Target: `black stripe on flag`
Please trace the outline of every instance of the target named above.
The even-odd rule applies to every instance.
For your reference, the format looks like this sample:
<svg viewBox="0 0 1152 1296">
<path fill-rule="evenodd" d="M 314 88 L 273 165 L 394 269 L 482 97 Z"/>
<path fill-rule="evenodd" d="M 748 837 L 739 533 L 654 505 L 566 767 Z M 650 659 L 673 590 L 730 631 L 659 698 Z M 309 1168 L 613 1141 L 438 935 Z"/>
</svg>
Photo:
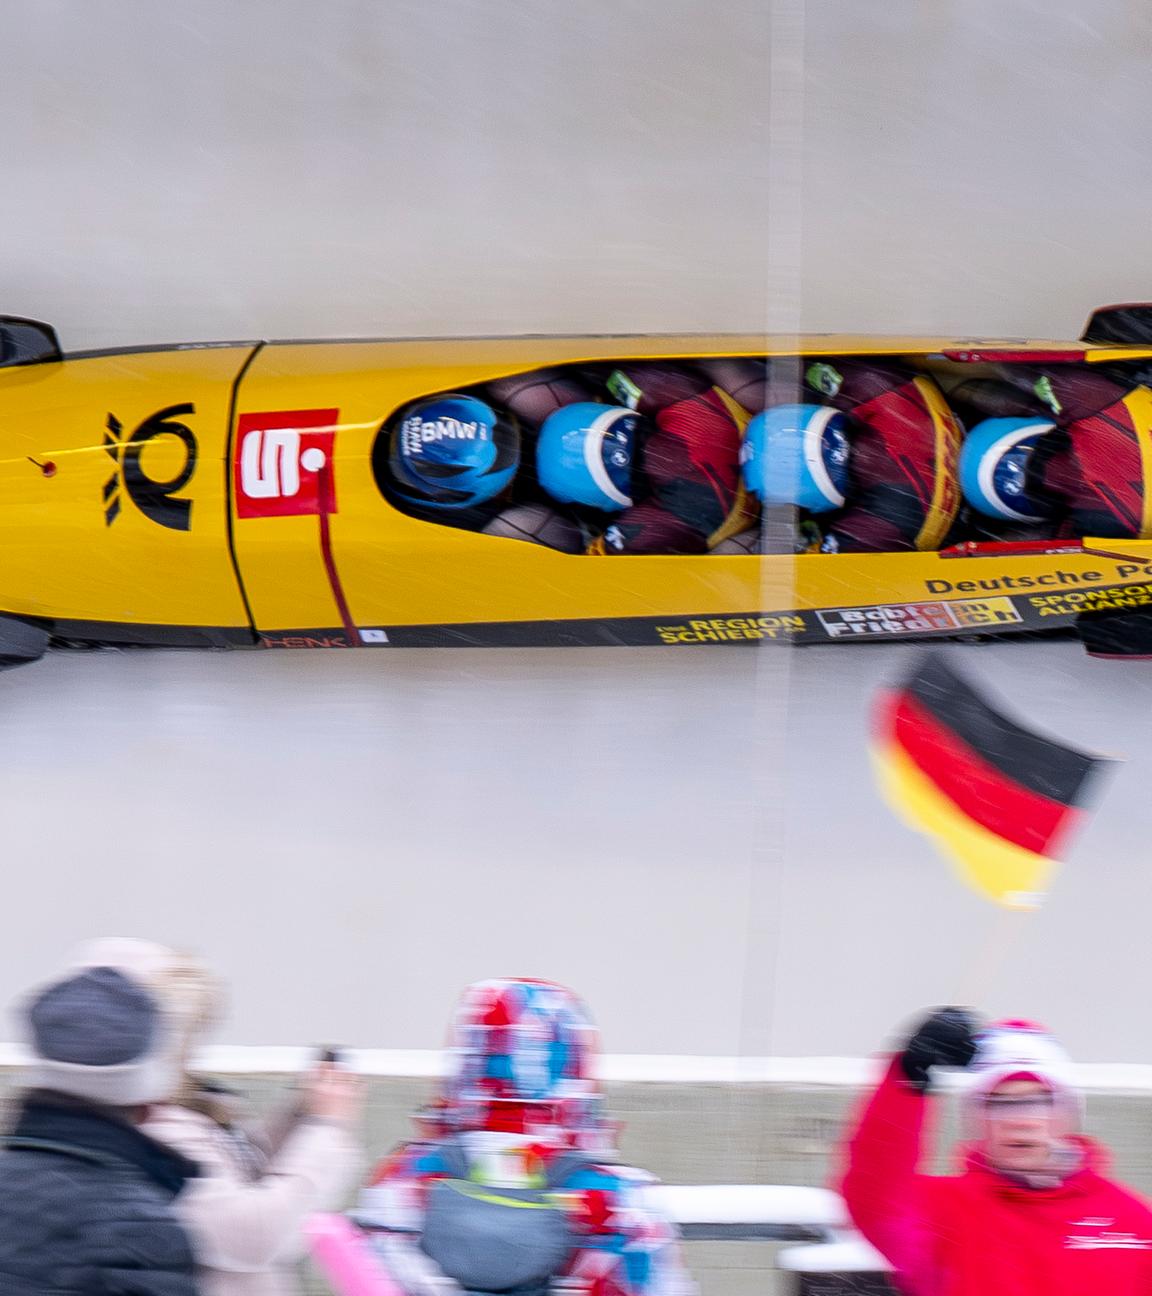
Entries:
<svg viewBox="0 0 1152 1296">
<path fill-rule="evenodd" d="M 954 734 L 1003 774 L 1030 791 L 1071 807 L 1084 804 L 1085 785 L 1096 768 L 1106 762 L 1023 728 L 994 708 L 936 652 L 923 654 L 902 687 Z"/>
</svg>

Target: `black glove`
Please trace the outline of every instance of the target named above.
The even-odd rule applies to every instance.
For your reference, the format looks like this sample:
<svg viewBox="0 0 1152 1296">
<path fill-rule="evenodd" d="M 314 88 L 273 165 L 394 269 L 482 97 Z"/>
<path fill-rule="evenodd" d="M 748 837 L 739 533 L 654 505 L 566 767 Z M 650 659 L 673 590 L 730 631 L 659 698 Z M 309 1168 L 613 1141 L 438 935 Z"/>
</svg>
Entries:
<svg viewBox="0 0 1152 1296">
<path fill-rule="evenodd" d="M 938 1009 L 925 1019 L 909 1039 L 900 1057 L 901 1068 L 909 1083 L 921 1091 L 927 1090 L 930 1083 L 929 1070 L 935 1066 L 966 1067 L 976 1054 L 975 1034 L 978 1026 L 975 1018 L 966 1010 L 954 1007 Z"/>
</svg>

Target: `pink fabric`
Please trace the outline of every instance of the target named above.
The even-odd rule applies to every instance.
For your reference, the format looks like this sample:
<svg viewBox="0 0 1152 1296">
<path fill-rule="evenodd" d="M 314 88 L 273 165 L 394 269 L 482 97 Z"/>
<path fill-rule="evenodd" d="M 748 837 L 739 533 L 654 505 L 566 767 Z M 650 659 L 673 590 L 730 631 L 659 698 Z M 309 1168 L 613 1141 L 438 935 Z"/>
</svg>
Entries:
<svg viewBox="0 0 1152 1296">
<path fill-rule="evenodd" d="M 373 1254 L 364 1234 L 344 1216 L 335 1214 L 322 1214 L 311 1217 L 307 1230 L 312 1257 L 339 1296 L 403 1296 L 402 1292 Z"/>
</svg>

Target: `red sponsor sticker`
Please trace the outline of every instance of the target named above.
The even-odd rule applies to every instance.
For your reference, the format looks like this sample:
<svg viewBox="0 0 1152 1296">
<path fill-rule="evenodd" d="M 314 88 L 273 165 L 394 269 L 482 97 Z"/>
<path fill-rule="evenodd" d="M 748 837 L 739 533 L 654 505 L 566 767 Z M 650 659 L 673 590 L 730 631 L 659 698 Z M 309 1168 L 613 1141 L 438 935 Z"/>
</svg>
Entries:
<svg viewBox="0 0 1152 1296">
<path fill-rule="evenodd" d="M 830 638 L 860 637 L 922 633 L 959 628 L 960 623 L 949 603 L 941 601 L 899 605 L 887 605 L 818 610 L 817 614 Z"/>
<path fill-rule="evenodd" d="M 237 516 L 242 519 L 330 514 L 336 512 L 333 454 L 338 412 L 336 408 L 245 413 L 238 420 L 233 474 Z"/>
</svg>

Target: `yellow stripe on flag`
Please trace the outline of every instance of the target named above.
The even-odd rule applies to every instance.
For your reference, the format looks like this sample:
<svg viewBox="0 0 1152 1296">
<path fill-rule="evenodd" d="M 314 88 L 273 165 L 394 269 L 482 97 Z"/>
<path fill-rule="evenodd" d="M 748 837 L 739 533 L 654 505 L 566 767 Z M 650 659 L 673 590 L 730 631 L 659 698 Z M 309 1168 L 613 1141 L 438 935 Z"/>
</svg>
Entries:
<svg viewBox="0 0 1152 1296">
<path fill-rule="evenodd" d="M 1048 885 L 1054 861 L 1002 839 L 969 818 L 948 799 L 899 746 L 889 743 L 872 750 L 878 782 L 889 803 L 910 827 L 931 837 L 957 870 L 962 880 L 978 893 L 1005 907 L 1016 909 L 1036 909 Z"/>
</svg>

